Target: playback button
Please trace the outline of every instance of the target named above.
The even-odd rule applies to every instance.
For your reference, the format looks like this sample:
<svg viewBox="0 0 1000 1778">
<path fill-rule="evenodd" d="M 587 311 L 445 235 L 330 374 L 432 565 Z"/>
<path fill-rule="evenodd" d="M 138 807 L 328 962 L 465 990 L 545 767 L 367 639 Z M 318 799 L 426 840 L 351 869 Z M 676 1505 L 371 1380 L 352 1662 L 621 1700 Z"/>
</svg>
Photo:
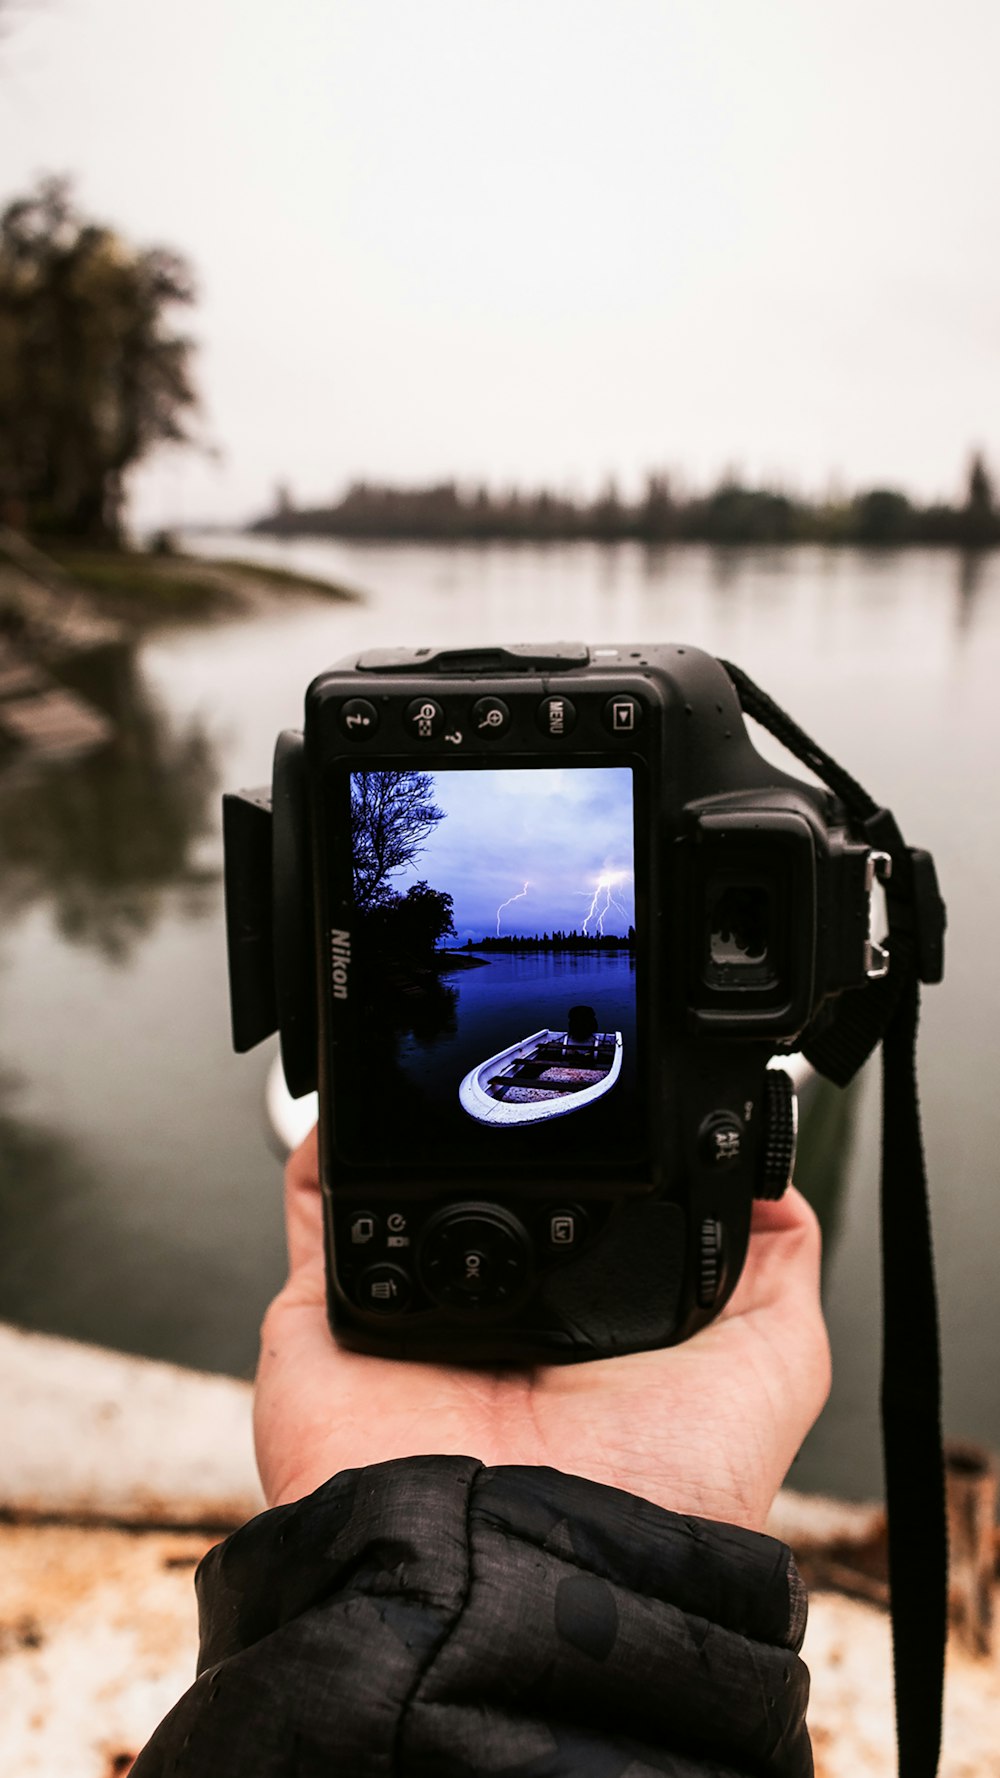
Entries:
<svg viewBox="0 0 1000 1778">
<path fill-rule="evenodd" d="M 604 719 L 606 727 L 611 734 L 631 734 L 639 728 L 644 713 L 639 700 L 623 692 L 608 699 L 604 709 Z"/>
</svg>

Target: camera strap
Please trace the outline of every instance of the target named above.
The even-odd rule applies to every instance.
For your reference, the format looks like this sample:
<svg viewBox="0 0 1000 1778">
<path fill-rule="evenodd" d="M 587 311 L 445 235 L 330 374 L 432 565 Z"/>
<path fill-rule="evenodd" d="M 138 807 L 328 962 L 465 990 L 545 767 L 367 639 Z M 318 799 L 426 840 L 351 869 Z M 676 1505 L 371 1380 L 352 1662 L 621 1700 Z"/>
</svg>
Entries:
<svg viewBox="0 0 1000 1778">
<path fill-rule="evenodd" d="M 883 1340 L 881 1406 L 886 1497 L 899 1778 L 934 1778 L 939 1763 L 947 1621 L 947 1531 L 941 1422 L 940 1357 L 929 1204 L 916 1081 L 916 1045 L 921 984 L 942 979 L 945 914 L 930 854 L 906 846 L 892 813 L 884 809 L 737 666 L 721 662 L 735 687 L 743 711 L 761 724 L 839 797 L 874 849 L 889 854 L 892 869 L 886 885 L 889 967 L 886 977 L 842 994 L 830 1021 L 802 1047 L 809 1062 L 838 1085 L 846 1085 L 881 1040 L 883 1077 L 881 1195 L 882 1321 Z"/>
</svg>

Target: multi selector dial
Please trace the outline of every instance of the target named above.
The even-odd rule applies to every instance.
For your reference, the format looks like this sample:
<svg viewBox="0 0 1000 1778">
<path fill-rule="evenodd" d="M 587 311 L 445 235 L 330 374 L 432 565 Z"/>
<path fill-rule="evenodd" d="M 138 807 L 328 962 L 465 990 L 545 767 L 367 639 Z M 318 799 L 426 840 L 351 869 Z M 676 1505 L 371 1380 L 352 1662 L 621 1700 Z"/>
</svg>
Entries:
<svg viewBox="0 0 1000 1778">
<path fill-rule="evenodd" d="M 518 1218 L 498 1205 L 475 1203 L 449 1205 L 430 1219 L 423 1233 L 417 1261 L 425 1290 L 437 1303 L 453 1308 L 484 1309 L 508 1307 L 521 1295 L 528 1277 L 530 1240 Z"/>
</svg>

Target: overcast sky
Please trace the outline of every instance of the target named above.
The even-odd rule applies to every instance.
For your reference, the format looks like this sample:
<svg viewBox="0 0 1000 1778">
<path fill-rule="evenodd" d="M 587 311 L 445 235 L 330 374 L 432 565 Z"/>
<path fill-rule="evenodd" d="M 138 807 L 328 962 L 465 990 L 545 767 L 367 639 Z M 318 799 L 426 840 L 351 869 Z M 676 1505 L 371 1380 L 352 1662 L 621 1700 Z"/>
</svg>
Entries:
<svg viewBox="0 0 1000 1778">
<path fill-rule="evenodd" d="M 174 456 L 142 474 L 138 511 L 146 523 L 253 515 L 285 478 L 301 502 L 326 500 L 356 475 L 412 482 L 448 475 L 592 489 L 613 472 L 628 490 L 646 467 L 668 466 L 697 484 L 727 467 L 803 489 L 890 480 L 923 495 L 956 492 L 970 445 L 983 445 L 1000 468 L 999 5 L 989 0 L 447 0 L 37 0 L 18 0 L 0 44 L 0 196 L 16 195 L 41 171 L 72 171 L 85 209 L 141 242 L 168 242 L 191 256 L 202 298 L 189 324 L 198 337 L 204 432 L 222 457 Z"/>
<path fill-rule="evenodd" d="M 499 931 L 503 935 L 579 930 L 594 909 L 587 927 L 623 937 L 635 920 L 634 897 L 632 775 L 629 768 L 585 768 L 433 774 L 433 799 L 446 817 L 432 829 L 413 865 L 395 874 L 395 885 L 403 892 L 418 879 L 452 895 L 457 941 L 475 941 Z"/>
</svg>

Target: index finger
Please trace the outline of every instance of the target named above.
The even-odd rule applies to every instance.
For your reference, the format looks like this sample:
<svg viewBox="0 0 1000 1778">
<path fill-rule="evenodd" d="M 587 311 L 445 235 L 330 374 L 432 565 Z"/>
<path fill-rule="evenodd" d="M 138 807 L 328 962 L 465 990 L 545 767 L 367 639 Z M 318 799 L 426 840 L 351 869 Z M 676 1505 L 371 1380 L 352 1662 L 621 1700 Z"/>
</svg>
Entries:
<svg viewBox="0 0 1000 1778">
<path fill-rule="evenodd" d="M 286 1231 L 290 1276 L 323 1259 L 323 1211 L 319 1172 L 317 1126 L 289 1157 L 285 1167 L 284 1200 Z"/>
</svg>

